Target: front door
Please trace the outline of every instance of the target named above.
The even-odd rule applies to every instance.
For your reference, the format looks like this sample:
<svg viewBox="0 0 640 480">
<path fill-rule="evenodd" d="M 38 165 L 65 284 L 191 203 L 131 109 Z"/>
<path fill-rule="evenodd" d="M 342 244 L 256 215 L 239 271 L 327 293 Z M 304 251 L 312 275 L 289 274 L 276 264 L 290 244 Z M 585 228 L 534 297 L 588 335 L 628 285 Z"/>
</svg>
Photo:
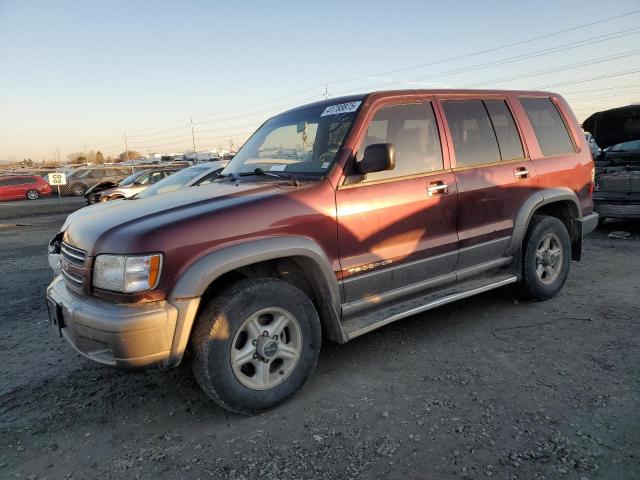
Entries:
<svg viewBox="0 0 640 480">
<path fill-rule="evenodd" d="M 456 270 L 498 259 L 502 257 L 512 235 L 516 213 L 525 200 L 535 191 L 535 172 L 533 164 L 526 154 L 517 128 L 505 99 L 499 98 L 465 100 L 443 100 L 442 105 L 453 146 L 454 171 L 458 190 L 458 230 L 460 251 Z"/>
<path fill-rule="evenodd" d="M 353 176 L 337 190 L 338 243 L 345 304 L 361 300 L 377 303 L 385 301 L 384 294 L 395 289 L 394 298 L 403 295 L 403 289 L 414 291 L 426 280 L 451 273 L 455 265 L 458 242 L 456 231 L 457 208 L 455 178 L 450 171 L 441 147 L 440 134 L 431 102 L 423 100 L 403 104 L 383 103 L 374 108 L 366 133 L 360 144 L 358 156 L 362 156 L 367 145 L 379 143 L 392 143 L 396 152 L 396 164 L 393 170 L 368 174 L 365 178 Z"/>
</svg>

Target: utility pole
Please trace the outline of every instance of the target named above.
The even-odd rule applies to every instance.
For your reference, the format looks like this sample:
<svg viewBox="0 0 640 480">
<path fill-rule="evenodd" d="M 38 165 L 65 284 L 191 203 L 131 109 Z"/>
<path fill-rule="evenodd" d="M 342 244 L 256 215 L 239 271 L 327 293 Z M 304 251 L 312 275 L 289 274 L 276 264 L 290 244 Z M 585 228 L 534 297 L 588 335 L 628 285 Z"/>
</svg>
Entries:
<svg viewBox="0 0 640 480">
<path fill-rule="evenodd" d="M 123 135 L 125 147 L 125 152 L 127 157 L 127 161 L 129 161 L 130 160 L 129 155 L 128 145 L 127 140 L 126 131 L 124 131 L 124 137 Z"/>
<path fill-rule="evenodd" d="M 85 143 L 83 143 L 84 150 L 85 156 L 85 158 L 87 158 L 86 153 L 87 155 L 87 144 Z M 90 161 L 89 163 L 93 164 L 93 154 L 89 154 L 91 155 L 89 157 Z"/>
<path fill-rule="evenodd" d="M 325 91 L 323 95 L 325 99 L 325 100 L 329 98 L 328 88 L 328 84 L 325 84 Z"/>
<path fill-rule="evenodd" d="M 193 151 L 196 152 L 195 140 L 194 125 L 193 121 L 193 117 L 190 117 L 190 122 L 192 134 L 192 141 Z"/>
<path fill-rule="evenodd" d="M 61 163 L 60 152 L 58 144 L 56 150 L 58 159 L 58 163 Z"/>
</svg>

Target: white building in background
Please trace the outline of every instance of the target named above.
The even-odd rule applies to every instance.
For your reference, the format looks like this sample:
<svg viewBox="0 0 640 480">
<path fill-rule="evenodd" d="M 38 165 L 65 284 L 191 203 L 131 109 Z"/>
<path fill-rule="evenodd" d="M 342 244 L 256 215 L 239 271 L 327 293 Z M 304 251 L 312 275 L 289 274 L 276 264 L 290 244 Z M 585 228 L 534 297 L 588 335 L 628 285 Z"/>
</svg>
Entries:
<svg viewBox="0 0 640 480">
<path fill-rule="evenodd" d="M 215 149 L 216 150 L 198 151 L 174 152 L 151 152 L 145 157 L 144 161 L 149 162 L 162 162 L 178 160 L 185 160 L 195 162 L 202 162 L 211 161 L 219 159 L 226 159 L 230 158 L 232 154 L 229 150 Z"/>
</svg>

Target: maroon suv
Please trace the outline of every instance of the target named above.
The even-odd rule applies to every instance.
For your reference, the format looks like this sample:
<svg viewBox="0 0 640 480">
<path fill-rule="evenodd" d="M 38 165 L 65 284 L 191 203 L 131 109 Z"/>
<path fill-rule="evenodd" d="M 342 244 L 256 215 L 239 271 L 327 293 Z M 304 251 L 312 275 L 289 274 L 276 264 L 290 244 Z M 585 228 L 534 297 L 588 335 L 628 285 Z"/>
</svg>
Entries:
<svg viewBox="0 0 640 480">
<path fill-rule="evenodd" d="M 291 397 L 314 371 L 323 337 L 342 343 L 391 322 L 473 295 L 513 283 L 524 298 L 547 299 L 558 293 L 567 278 L 571 260 L 581 260 L 583 236 L 595 228 L 598 215 L 592 212 L 593 162 L 583 133 L 563 98 L 548 92 L 439 90 L 382 92 L 332 99 L 290 110 L 263 123 L 213 183 L 146 199 L 129 200 L 120 207 L 72 220 L 53 242 L 61 241 L 61 273 L 46 290 L 51 322 L 76 349 L 96 362 L 126 368 L 168 368 L 177 366 L 190 348 L 195 377 L 208 395 L 223 407 L 249 414 L 272 407 Z"/>
</svg>

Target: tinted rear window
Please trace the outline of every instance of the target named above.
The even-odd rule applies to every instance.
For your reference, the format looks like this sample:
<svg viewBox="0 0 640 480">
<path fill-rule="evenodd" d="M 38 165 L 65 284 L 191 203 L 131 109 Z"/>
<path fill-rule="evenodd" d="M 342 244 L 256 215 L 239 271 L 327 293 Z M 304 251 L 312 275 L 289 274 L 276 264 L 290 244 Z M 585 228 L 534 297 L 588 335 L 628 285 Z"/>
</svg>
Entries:
<svg viewBox="0 0 640 480">
<path fill-rule="evenodd" d="M 501 156 L 503 161 L 524 158 L 523 148 L 520 137 L 511 113 L 505 101 L 503 100 L 485 100 L 484 103 L 490 116 L 496 136 L 498 140 Z"/>
<path fill-rule="evenodd" d="M 456 161 L 456 166 L 461 167 L 477 164 L 497 162 L 501 160 L 500 152 L 494 131 L 488 114 L 481 100 L 449 100 L 442 103 L 453 141 Z"/>
<path fill-rule="evenodd" d="M 549 98 L 521 98 L 520 100 L 532 125 L 543 156 L 548 157 L 559 155 L 574 153 L 575 149 L 570 136 L 560 114 L 555 106 Z"/>
</svg>

